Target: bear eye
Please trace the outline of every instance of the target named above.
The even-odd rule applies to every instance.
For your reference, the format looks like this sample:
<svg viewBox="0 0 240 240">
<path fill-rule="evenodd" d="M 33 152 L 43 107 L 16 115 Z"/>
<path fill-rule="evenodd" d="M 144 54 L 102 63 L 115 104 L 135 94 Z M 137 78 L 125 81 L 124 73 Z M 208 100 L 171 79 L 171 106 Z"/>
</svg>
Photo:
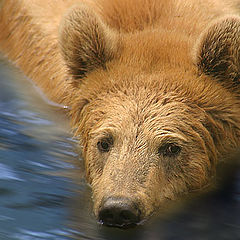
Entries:
<svg viewBox="0 0 240 240">
<path fill-rule="evenodd" d="M 173 143 L 169 143 L 165 144 L 158 149 L 158 153 L 164 156 L 173 157 L 177 156 L 181 151 L 181 147 Z"/>
<path fill-rule="evenodd" d="M 100 152 L 109 152 L 110 149 L 113 144 L 113 140 L 110 136 L 110 138 L 104 138 L 98 141 L 97 143 L 97 147 Z"/>
</svg>

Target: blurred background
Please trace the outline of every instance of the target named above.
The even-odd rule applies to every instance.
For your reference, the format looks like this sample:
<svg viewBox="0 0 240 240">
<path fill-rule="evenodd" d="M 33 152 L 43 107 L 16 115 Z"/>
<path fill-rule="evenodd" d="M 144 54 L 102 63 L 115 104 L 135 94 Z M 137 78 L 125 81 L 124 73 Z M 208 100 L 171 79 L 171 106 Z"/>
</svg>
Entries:
<svg viewBox="0 0 240 240">
<path fill-rule="evenodd" d="M 91 190 L 84 180 L 83 163 L 76 139 L 72 138 L 69 122 L 62 108 L 50 105 L 44 100 L 31 82 L 23 74 L 1 57 L 0 62 L 0 240 L 56 240 L 77 239 L 116 240 L 120 239 L 169 240 L 205 239 L 210 240 L 240 240 L 240 170 L 238 164 L 223 167 L 224 171 L 220 176 L 219 187 L 210 193 L 199 196 L 194 196 L 176 205 L 171 211 L 153 218 L 142 226 L 125 230 L 104 227 L 98 224 L 92 212 Z"/>
</svg>

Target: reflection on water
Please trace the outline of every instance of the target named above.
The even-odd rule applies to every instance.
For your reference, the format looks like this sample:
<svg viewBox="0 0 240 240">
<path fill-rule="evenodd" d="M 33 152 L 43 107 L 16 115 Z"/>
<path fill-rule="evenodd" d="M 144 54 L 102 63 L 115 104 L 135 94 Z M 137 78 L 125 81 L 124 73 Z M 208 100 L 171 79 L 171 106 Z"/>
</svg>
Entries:
<svg viewBox="0 0 240 240">
<path fill-rule="evenodd" d="M 70 135 L 69 123 L 62 111 L 55 107 L 49 106 L 39 96 L 30 83 L 22 75 L 2 61 L 0 65 L 0 240 L 43 240 L 90 239 L 114 240 L 123 239 L 141 239 L 145 240 L 170 239 L 184 240 L 189 239 L 228 239 L 233 240 L 240 239 L 240 181 L 239 172 L 235 174 L 229 183 L 218 192 L 199 198 L 186 204 L 179 210 L 167 216 L 159 216 L 158 220 L 150 221 L 143 226 L 126 230 L 107 228 L 97 224 L 92 212 L 91 194 L 90 189 L 84 180 L 82 160 L 79 156 L 76 142 Z"/>
</svg>

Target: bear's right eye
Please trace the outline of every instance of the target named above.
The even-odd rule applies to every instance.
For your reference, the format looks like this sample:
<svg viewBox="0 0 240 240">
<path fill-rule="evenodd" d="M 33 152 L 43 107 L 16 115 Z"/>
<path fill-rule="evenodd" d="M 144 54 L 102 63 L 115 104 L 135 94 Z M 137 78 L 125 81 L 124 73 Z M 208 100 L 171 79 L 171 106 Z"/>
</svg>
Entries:
<svg viewBox="0 0 240 240">
<path fill-rule="evenodd" d="M 168 143 L 162 146 L 158 149 L 158 153 L 164 156 L 173 157 L 177 156 L 181 151 L 181 147 L 173 143 Z"/>
<path fill-rule="evenodd" d="M 100 152 L 109 152 L 110 149 L 113 144 L 113 139 L 111 138 L 106 138 L 99 140 L 97 144 L 97 147 Z"/>
</svg>

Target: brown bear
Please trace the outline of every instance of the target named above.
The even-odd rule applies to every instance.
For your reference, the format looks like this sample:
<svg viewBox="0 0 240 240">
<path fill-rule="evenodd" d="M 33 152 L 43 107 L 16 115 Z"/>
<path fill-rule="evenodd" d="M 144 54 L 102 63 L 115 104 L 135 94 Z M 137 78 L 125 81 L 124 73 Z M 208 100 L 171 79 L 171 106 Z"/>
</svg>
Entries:
<svg viewBox="0 0 240 240">
<path fill-rule="evenodd" d="M 217 163 L 224 160 L 238 148 L 240 139 L 240 109 L 239 94 L 240 66 L 240 19 L 237 15 L 239 5 L 239 1 L 205 0 L 91 0 L 85 1 L 47 0 L 2 0 L 0 7 L 0 50 L 44 90 L 48 97 L 57 102 L 68 106 L 76 136 L 79 136 L 85 161 L 86 177 L 92 188 L 95 214 L 100 222 L 107 225 L 121 227 L 140 223 L 154 212 L 165 207 L 166 203 L 188 193 L 205 188 L 211 183 L 215 175 Z"/>
</svg>

